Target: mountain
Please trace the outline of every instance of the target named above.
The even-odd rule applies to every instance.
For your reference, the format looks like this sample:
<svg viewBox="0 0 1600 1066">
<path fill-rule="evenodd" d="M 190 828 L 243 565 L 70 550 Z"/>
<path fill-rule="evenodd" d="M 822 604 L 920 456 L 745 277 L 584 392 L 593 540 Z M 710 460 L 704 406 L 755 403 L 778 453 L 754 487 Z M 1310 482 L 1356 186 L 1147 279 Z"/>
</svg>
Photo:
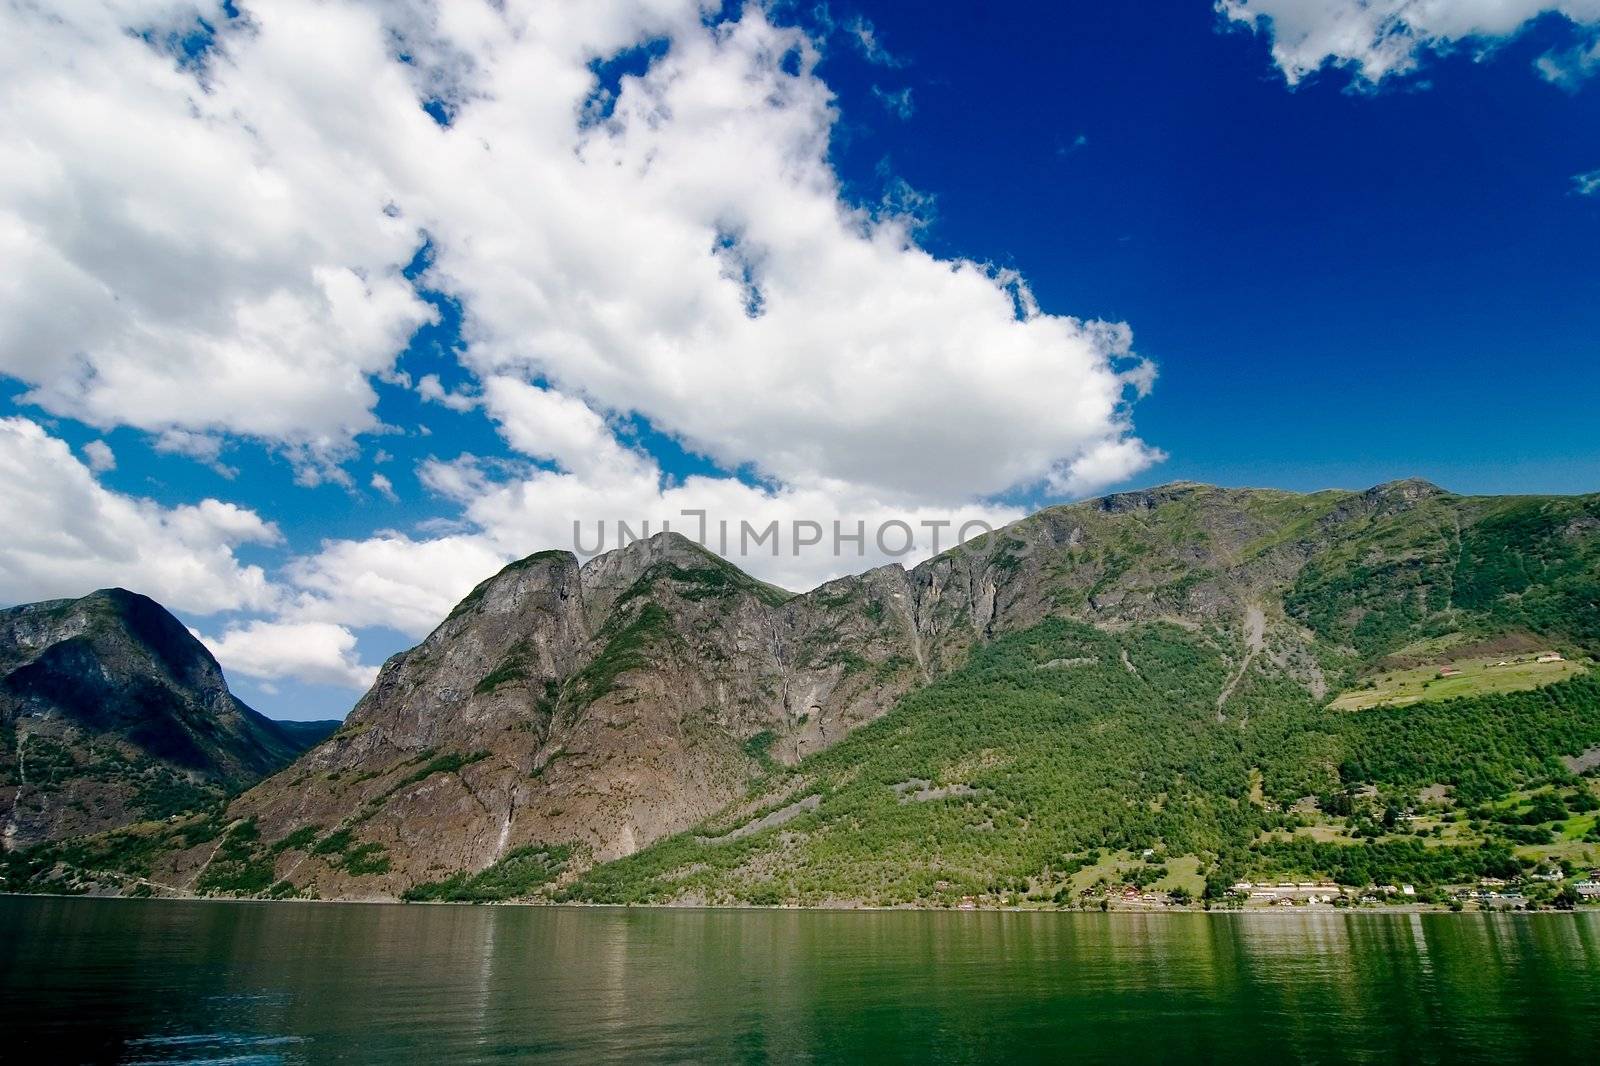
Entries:
<svg viewBox="0 0 1600 1066">
<path fill-rule="evenodd" d="M 272 719 L 273 725 L 294 744 L 298 750 L 306 750 L 322 742 L 342 725 L 342 719 L 304 721 Z"/>
<path fill-rule="evenodd" d="M 392 658 L 341 729 L 215 815 L 164 832 L 35 857 L 10 883 L 62 865 L 131 871 L 145 890 L 421 899 L 565 898 L 608 902 L 989 903 L 1017 898 L 1068 901 L 1111 884 L 1158 884 L 1198 895 L 1244 873 L 1399 877 L 1426 885 L 1587 853 L 1593 786 L 1577 774 L 1600 761 L 1600 691 L 1587 658 L 1600 648 L 1600 497 L 1461 497 L 1416 480 L 1355 492 L 1294 493 L 1176 484 L 1048 509 L 909 570 L 887 566 L 794 596 L 761 583 L 684 538 L 667 533 L 579 564 L 568 552 L 539 552 L 481 583 L 420 646 Z M 1536 789 L 1574 820 L 1523 825 Z"/>
<path fill-rule="evenodd" d="M 194 810 L 283 767 L 319 736 L 315 730 L 291 734 L 233 697 L 215 660 L 179 621 L 153 600 L 121 589 L 106 589 L 77 600 L 49 601 L 0 610 L 0 841 L 8 849 Z"/>
</svg>

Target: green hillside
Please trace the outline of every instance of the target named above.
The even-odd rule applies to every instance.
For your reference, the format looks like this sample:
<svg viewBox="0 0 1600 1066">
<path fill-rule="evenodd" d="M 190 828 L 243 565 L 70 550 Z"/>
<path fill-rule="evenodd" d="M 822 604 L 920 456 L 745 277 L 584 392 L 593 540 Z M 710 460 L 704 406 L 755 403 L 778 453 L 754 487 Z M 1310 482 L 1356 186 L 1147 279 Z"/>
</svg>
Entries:
<svg viewBox="0 0 1600 1066">
<path fill-rule="evenodd" d="M 1081 624 L 1053 620 L 979 650 L 962 670 L 906 699 L 893 713 L 771 783 L 773 799 L 746 821 L 813 794 L 821 803 L 776 827 L 721 844 L 707 839 L 737 827 L 732 819 L 672 838 L 621 861 L 598 867 L 565 891 L 568 898 L 617 903 L 695 899 L 716 902 L 824 904 L 837 901 L 952 904 L 967 896 L 1054 901 L 1083 882 L 1073 876 L 1110 858 L 1152 855 L 1151 874 L 1183 856 L 1195 856 L 1215 895 L 1235 878 L 1251 874 L 1347 875 L 1356 857 L 1368 879 L 1442 883 L 1513 871 L 1515 840 L 1493 830 L 1422 838 L 1383 826 L 1384 812 L 1424 806 L 1420 793 L 1431 784 L 1451 785 L 1455 808 L 1541 784 L 1584 789 L 1552 755 L 1600 744 L 1600 684 L 1588 677 L 1509 697 L 1450 701 L 1415 709 L 1342 715 L 1322 710 L 1298 686 L 1264 671 L 1250 676 L 1231 696 L 1225 721 L 1217 713 L 1225 638 L 1158 623 L 1111 635 Z M 1318 797 L 1315 811 L 1288 810 L 1306 795 Z M 1351 850 L 1349 855 L 1301 845 L 1320 841 Z M 1352 801 L 1362 785 L 1376 786 L 1376 796 Z M 907 782 L 931 798 L 916 800 Z"/>
</svg>

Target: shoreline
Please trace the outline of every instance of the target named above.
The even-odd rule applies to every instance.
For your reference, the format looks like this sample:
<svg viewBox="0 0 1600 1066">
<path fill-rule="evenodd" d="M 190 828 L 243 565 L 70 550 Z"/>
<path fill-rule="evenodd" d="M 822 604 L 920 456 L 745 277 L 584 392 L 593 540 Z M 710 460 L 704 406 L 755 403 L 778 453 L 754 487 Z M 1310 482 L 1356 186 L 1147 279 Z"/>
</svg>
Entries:
<svg viewBox="0 0 1600 1066">
<path fill-rule="evenodd" d="M 540 902 L 525 900 L 483 901 L 407 901 L 389 898 L 353 899 L 256 898 L 188 895 L 140 896 L 9 892 L 0 894 L 0 899 L 85 900 L 94 901 L 208 903 L 256 905 L 296 904 L 362 906 L 562 909 L 569 910 L 637 910 L 691 912 L 781 912 L 831 914 L 850 913 L 887 914 L 891 913 L 967 915 L 1002 914 L 1075 915 L 1108 917 L 1227 916 L 1287 918 L 1292 917 L 1350 915 L 1442 915 L 1454 917 L 1481 917 L 1600 916 L 1600 905 L 1568 910 L 1547 907 L 1536 910 L 1483 910 L 1464 908 L 1460 911 L 1418 904 L 1405 904 L 1388 907 L 1339 908 L 1330 906 L 1309 907 L 1114 909 L 1060 909 L 1009 907 L 959 908 L 861 905 L 847 906 L 796 906 L 741 904 L 719 905 L 685 905 L 669 903 L 631 903 Z"/>
</svg>

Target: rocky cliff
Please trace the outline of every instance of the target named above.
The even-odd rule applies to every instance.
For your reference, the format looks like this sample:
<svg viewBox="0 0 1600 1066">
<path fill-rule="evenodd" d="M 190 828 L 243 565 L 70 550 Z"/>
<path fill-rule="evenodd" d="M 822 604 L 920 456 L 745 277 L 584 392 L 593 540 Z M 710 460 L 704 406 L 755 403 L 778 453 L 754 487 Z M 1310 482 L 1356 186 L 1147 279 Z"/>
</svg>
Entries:
<svg viewBox="0 0 1600 1066">
<path fill-rule="evenodd" d="M 154 600 L 120 589 L 106 589 L 77 600 L 48 601 L 0 611 L 0 823 L 0 837 L 7 849 L 189 810 L 283 767 L 306 746 L 232 696 L 214 658 L 180 623 Z"/>
</svg>

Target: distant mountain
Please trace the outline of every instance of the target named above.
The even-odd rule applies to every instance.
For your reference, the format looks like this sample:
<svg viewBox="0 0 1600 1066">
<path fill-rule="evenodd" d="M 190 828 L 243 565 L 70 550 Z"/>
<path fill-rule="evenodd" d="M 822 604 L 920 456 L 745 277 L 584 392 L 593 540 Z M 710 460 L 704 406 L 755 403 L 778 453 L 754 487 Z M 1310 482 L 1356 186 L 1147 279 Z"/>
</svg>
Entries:
<svg viewBox="0 0 1600 1066">
<path fill-rule="evenodd" d="M 324 735 L 321 722 L 283 728 L 233 697 L 213 656 L 177 619 L 151 599 L 122 589 L 106 589 L 77 600 L 56 600 L 0 610 L 0 841 L 8 849 L 192 810 L 279 769 Z"/>
<path fill-rule="evenodd" d="M 309 749 L 322 742 L 343 724 L 341 720 L 318 720 L 304 721 L 272 719 L 272 723 L 301 750 Z"/>
<path fill-rule="evenodd" d="M 1600 691 L 1587 658 L 1600 649 L 1600 497 L 1461 497 L 1416 480 L 1355 492 L 1294 493 L 1176 484 L 1049 509 L 908 570 L 887 565 L 795 596 L 761 583 L 682 537 L 664 534 L 579 564 L 568 552 L 539 552 L 481 583 L 421 645 L 392 658 L 343 726 L 293 765 L 234 800 L 223 817 L 175 829 L 169 840 L 112 840 L 74 860 L 103 869 L 133 853 L 143 889 L 358 898 L 492 899 L 513 896 L 629 901 L 953 904 L 963 898 L 1076 900 L 1092 884 L 1169 882 L 1195 894 L 1247 873 L 1471 879 L 1539 858 L 1585 861 L 1586 813 L 1560 831 L 1516 822 L 1529 789 L 1551 792 L 1543 811 L 1589 809 L 1579 772 L 1600 762 Z M 11 876 L 37 879 L 54 854 Z M 1521 835 L 1495 835 L 1501 810 Z M 1426 849 L 1412 828 L 1440 829 Z"/>
</svg>

